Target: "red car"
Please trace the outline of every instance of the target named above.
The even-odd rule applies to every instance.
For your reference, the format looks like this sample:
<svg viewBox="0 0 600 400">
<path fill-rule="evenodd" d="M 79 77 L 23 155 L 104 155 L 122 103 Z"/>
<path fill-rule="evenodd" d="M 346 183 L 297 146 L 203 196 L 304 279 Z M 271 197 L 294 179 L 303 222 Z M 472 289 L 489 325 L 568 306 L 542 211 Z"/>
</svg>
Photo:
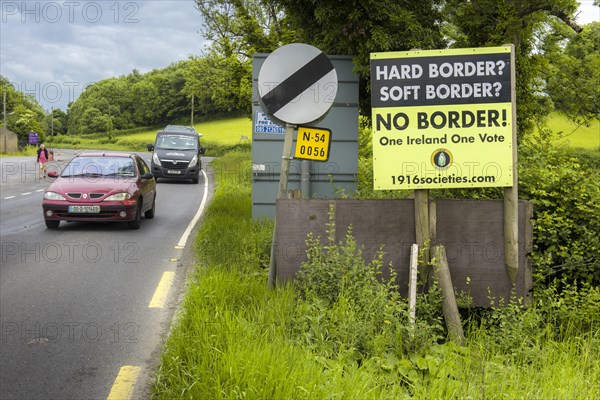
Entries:
<svg viewBox="0 0 600 400">
<path fill-rule="evenodd" d="M 135 154 L 115 153 L 84 153 L 72 159 L 60 174 L 49 172 L 48 176 L 57 178 L 44 193 L 42 205 L 46 227 L 53 229 L 58 228 L 60 221 L 102 221 L 127 222 L 130 229 L 139 229 L 142 213 L 147 220 L 155 217 L 156 182 L 148 166 L 142 158 Z"/>
</svg>

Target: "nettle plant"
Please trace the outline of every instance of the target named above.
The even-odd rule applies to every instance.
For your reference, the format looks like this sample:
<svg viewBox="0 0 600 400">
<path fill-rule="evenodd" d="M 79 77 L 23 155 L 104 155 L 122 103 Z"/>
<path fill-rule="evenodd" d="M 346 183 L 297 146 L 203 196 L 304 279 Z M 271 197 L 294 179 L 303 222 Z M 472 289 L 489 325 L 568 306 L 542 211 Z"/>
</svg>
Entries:
<svg viewBox="0 0 600 400">
<path fill-rule="evenodd" d="M 389 278 L 383 277 L 383 252 L 382 248 L 369 263 L 363 258 L 362 249 L 357 244 L 350 227 L 343 241 L 335 243 L 335 225 L 330 221 L 327 232 L 328 238 L 324 241 L 309 234 L 308 239 L 307 261 L 302 264 L 294 282 L 294 286 L 299 296 L 299 301 L 293 320 L 293 330 L 301 341 L 309 345 L 321 356 L 331 358 L 349 358 L 361 364 L 366 358 L 395 356 L 401 357 L 407 353 L 416 351 L 440 340 L 445 335 L 439 312 L 439 301 L 431 299 L 440 295 L 435 290 L 419 299 L 416 327 L 410 327 L 407 301 L 400 296 L 396 282 L 396 275 L 390 266 Z"/>
</svg>

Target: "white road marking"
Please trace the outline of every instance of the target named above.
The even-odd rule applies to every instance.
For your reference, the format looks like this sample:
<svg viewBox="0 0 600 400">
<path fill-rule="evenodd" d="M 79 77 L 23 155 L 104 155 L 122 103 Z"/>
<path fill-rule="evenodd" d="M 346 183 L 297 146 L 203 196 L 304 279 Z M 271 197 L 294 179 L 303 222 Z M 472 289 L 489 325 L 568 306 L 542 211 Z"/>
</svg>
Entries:
<svg viewBox="0 0 600 400">
<path fill-rule="evenodd" d="M 11 195 L 13 196 L 8 196 L 3 198 L 3 200 L 7 200 L 12 199 L 18 197 L 15 195 Z M 25 193 L 21 193 L 20 196 L 24 196 L 32 194 L 32 192 L 23 192 Z M 44 189 L 38 189 L 34 192 L 37 193 L 43 192 L 46 190 Z"/>
<path fill-rule="evenodd" d="M 193 228 L 202 214 L 205 206 L 208 195 L 208 179 L 203 169 L 201 171 L 204 177 L 204 192 L 202 200 L 199 208 L 196 214 L 181 237 L 177 245 L 178 246 L 184 247 L 191 232 Z"/>
</svg>

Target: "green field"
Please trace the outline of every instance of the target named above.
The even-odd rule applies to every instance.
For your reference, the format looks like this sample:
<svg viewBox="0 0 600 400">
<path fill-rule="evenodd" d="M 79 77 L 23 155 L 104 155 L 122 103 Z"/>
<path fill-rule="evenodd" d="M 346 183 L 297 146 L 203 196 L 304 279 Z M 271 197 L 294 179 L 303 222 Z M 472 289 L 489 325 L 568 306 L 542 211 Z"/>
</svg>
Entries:
<svg viewBox="0 0 600 400">
<path fill-rule="evenodd" d="M 555 112 L 550 115 L 548 122 L 548 127 L 554 131 L 559 136 L 556 140 L 557 142 L 567 144 L 573 147 L 580 147 L 588 149 L 596 149 L 600 148 L 600 121 L 594 119 L 589 126 L 579 126 L 564 116 L 556 112 Z"/>
<path fill-rule="evenodd" d="M 205 122 L 194 124 L 196 131 L 202 134 L 202 141 L 209 143 L 218 143 L 222 145 L 233 145 L 240 142 L 242 136 L 246 136 L 247 140 L 251 140 L 252 136 L 251 127 L 251 122 L 250 118 L 244 117 L 239 117 L 227 119 Z M 156 129 L 128 135 L 125 140 L 138 143 L 153 143 L 156 133 Z"/>
<path fill-rule="evenodd" d="M 78 149 L 102 149 L 132 151 L 145 151 L 147 143 L 154 143 L 156 132 L 161 128 L 142 128 L 129 131 L 115 133 L 112 141 L 109 141 L 106 133 L 98 134 L 83 135 L 78 137 L 72 137 L 67 135 L 59 136 L 47 141 L 49 147 L 73 148 Z M 251 120 L 247 117 L 237 117 L 219 120 L 198 123 L 194 125 L 195 129 L 203 135 L 202 138 L 203 145 L 207 147 L 208 155 L 210 155 L 211 145 L 232 146 L 241 142 L 241 137 L 244 136 L 248 139 L 242 142 L 250 142 L 252 137 L 251 126 Z"/>
</svg>

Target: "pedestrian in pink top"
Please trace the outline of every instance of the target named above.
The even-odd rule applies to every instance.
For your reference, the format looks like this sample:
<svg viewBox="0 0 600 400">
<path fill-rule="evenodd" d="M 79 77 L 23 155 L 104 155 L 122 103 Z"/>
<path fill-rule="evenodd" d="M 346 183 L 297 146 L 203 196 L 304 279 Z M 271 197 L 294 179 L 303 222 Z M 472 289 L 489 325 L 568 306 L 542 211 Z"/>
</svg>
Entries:
<svg viewBox="0 0 600 400">
<path fill-rule="evenodd" d="M 41 179 L 45 178 L 46 174 L 46 163 L 48 162 L 49 158 L 48 150 L 46 149 L 44 144 L 42 143 L 39 148 L 37 152 L 37 161 L 39 164 L 39 175 L 40 179 Z"/>
</svg>

